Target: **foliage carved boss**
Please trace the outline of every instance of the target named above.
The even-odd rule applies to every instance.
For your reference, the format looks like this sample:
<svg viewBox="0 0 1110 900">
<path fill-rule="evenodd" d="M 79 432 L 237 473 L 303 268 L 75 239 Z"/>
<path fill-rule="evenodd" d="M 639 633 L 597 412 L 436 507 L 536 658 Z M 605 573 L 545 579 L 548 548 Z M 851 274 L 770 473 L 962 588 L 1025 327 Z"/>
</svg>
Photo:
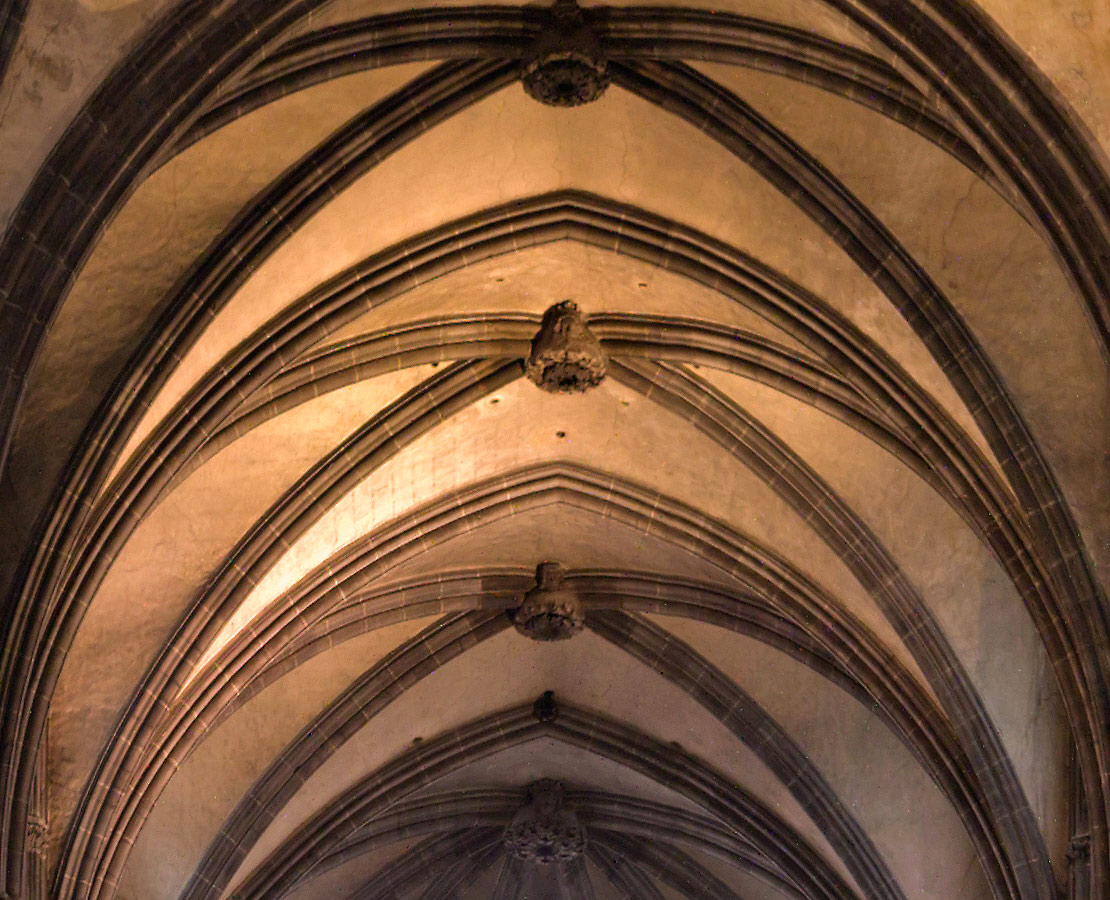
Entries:
<svg viewBox="0 0 1110 900">
<path fill-rule="evenodd" d="M 577 306 L 573 301 L 565 300 L 550 307 L 545 313 L 539 329 L 532 341 L 530 354 L 525 363 L 525 374 L 535 384 L 548 392 L 559 393 L 583 392 L 600 384 L 606 375 L 607 359 L 599 341 L 586 324 Z"/>
<path fill-rule="evenodd" d="M 584 624 L 584 618 L 576 593 L 564 587 L 565 569 L 558 562 L 543 562 L 537 568 L 535 586 L 526 593 L 522 602 L 513 615 L 513 622 L 518 631 L 531 639 L 539 641 L 550 641 L 567 639 L 580 632 Z"/>
<path fill-rule="evenodd" d="M 525 91 L 536 100 L 547 105 L 562 107 L 576 107 L 596 100 L 604 93 L 610 81 L 607 63 L 601 49 L 601 45 L 584 12 L 574 0 L 558 0 L 548 12 L 548 19 L 532 46 L 523 58 L 521 78 Z"/>
<path fill-rule="evenodd" d="M 586 846 L 585 831 L 574 812 L 564 807 L 564 785 L 556 780 L 545 779 L 534 782 L 529 789 L 529 805 L 517 812 L 504 834 L 504 846 L 516 859 L 543 864 L 572 861 L 582 855 Z"/>
</svg>

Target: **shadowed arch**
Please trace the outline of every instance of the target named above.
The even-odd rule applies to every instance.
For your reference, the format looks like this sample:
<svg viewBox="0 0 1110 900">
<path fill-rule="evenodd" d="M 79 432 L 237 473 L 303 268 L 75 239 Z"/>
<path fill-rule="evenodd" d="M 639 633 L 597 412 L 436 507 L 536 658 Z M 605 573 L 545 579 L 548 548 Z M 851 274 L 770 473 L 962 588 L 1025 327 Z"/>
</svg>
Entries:
<svg viewBox="0 0 1110 900">
<path fill-rule="evenodd" d="M 745 836 L 765 859 L 772 860 L 783 878 L 811 897 L 842 898 L 856 894 L 798 834 L 746 792 L 734 787 L 688 754 L 657 742 L 634 729 L 594 713 L 561 704 L 558 719 L 541 723 L 531 716 L 531 707 L 519 707 L 481 719 L 410 749 L 375 773 L 348 789 L 258 865 L 234 890 L 246 900 L 262 897 L 277 884 L 293 882 L 326 855 L 331 844 L 353 833 L 353 822 L 391 804 L 403 796 L 466 763 L 544 735 L 610 759 L 662 783 Z"/>
</svg>

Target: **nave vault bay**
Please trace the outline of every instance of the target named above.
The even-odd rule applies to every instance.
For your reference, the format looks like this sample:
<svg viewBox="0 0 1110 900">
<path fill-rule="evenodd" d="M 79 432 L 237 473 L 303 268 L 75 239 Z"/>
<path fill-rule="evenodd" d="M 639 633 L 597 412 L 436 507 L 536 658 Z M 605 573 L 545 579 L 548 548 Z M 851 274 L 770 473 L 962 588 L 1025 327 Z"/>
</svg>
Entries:
<svg viewBox="0 0 1110 900">
<path fill-rule="evenodd" d="M 1108 900 L 1110 881 L 1110 0 L 751 0 L 406 6 L 387 0 L 0 0 L 0 898 L 18 900 Z"/>
</svg>

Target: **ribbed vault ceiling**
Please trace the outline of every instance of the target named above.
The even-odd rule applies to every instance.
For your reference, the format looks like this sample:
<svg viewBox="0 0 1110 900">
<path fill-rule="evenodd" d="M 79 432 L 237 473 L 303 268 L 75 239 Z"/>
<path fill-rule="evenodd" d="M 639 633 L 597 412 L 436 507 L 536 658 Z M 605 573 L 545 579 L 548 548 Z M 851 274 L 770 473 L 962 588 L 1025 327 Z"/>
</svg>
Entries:
<svg viewBox="0 0 1110 900">
<path fill-rule="evenodd" d="M 68 279 L 41 282 L 52 317 L 25 375 L 7 465 L 23 520 L 7 686 L 4 874 L 11 891 L 46 881 L 57 900 L 410 900 L 680 900 L 1053 899 L 1075 871 L 1075 833 L 1092 833 L 1090 898 L 1106 886 L 1108 494 L 1106 304 L 1098 286 L 1100 228 L 1055 215 L 1072 188 L 1050 142 L 1018 144 L 1016 115 L 975 82 L 994 44 L 968 45 L 967 87 L 928 54 L 931 25 L 865 4 L 750 0 L 690 7 L 589 7 L 612 83 L 599 100 L 573 109 L 541 105 L 520 87 L 521 59 L 550 22 L 543 7 L 338 3 L 276 3 L 254 33 L 223 23 L 219 64 L 174 84 L 146 57 L 160 100 L 118 94 L 121 111 L 160 108 L 158 126 L 139 117 L 110 164 L 72 128 L 72 171 L 99 164 L 115 178 L 58 244 L 76 259 Z M 609 359 L 605 381 L 583 394 L 546 394 L 523 375 L 545 309 L 571 298 Z M 546 865 L 513 857 L 503 835 L 539 779 L 559 780 L 588 840 L 577 859 Z M 585 622 L 568 641 L 533 642 L 511 620 L 542 561 L 560 562 Z M 196 1 L 166 15 L 143 46 L 171 61 L 191 36 L 198 44 L 226 11 Z M 5 279 L 31 281 L 33 264 L 20 256 Z M 123 90 L 114 75 L 89 109 Z M 1012 107 L 1036 110 L 1033 82 Z M 1072 181 L 1103 177 L 1072 164 Z M 555 712 L 533 705 L 550 690 Z"/>
</svg>

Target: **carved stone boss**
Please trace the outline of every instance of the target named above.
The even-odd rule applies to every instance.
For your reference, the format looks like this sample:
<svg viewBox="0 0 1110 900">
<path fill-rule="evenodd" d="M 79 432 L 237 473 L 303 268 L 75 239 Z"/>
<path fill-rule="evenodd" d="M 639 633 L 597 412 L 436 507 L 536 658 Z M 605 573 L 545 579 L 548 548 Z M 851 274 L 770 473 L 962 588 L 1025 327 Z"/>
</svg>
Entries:
<svg viewBox="0 0 1110 900">
<path fill-rule="evenodd" d="M 530 638 L 540 641 L 550 641 L 570 638 L 582 630 L 584 623 L 584 617 L 576 594 L 564 586 L 565 571 L 562 565 L 556 562 L 543 562 L 536 568 L 536 585 L 525 594 L 523 601 L 513 615 L 513 622 L 518 631 Z"/>
<path fill-rule="evenodd" d="M 558 393 L 583 392 L 599 385 L 606 375 L 607 359 L 599 341 L 586 324 L 576 303 L 566 300 L 550 307 L 545 313 L 539 330 L 533 339 L 530 354 L 525 364 L 525 374 L 536 385 L 549 392 Z"/>
<path fill-rule="evenodd" d="M 522 61 L 522 81 L 525 91 L 536 100 L 547 105 L 562 107 L 575 107 L 597 100 L 609 85 L 610 77 L 599 39 L 590 25 L 587 15 L 573 0 L 558 0 L 548 13 L 549 19 Z"/>
<path fill-rule="evenodd" d="M 574 860 L 584 852 L 586 845 L 585 831 L 574 812 L 564 807 L 565 789 L 563 784 L 555 780 L 543 779 L 533 783 L 529 790 L 529 805 L 519 811 L 506 830 L 503 839 L 506 850 L 519 859 L 544 865 Z"/>
</svg>

